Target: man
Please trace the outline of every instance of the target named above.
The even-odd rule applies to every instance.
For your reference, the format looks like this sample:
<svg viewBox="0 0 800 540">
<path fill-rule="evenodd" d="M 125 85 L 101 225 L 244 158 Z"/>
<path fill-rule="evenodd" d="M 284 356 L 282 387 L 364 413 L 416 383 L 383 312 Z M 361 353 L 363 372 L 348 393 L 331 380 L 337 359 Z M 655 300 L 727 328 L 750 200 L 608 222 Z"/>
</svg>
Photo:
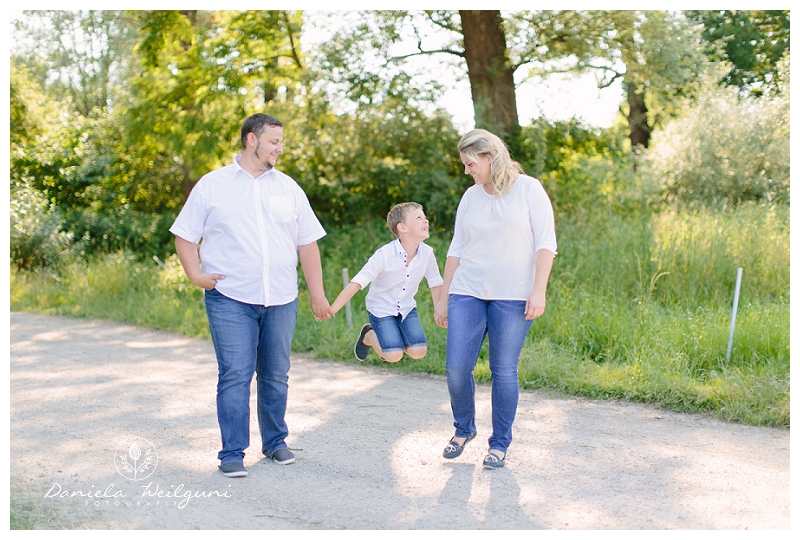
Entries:
<svg viewBox="0 0 800 540">
<path fill-rule="evenodd" d="M 330 318 L 330 306 L 324 294 L 320 255 L 316 241 L 326 234 L 313 212 L 304 192 L 293 179 L 274 168 L 282 151 L 283 129 L 277 118 L 264 114 L 256 114 L 246 119 L 241 130 L 242 153 L 236 156 L 232 164 L 207 174 L 196 184 L 170 230 L 176 237 L 176 250 L 186 275 L 193 284 L 204 289 L 205 304 L 218 365 L 217 412 L 223 446 L 218 456 L 222 473 L 229 477 L 248 476 L 243 461 L 249 443 L 250 387 L 253 374 L 257 374 L 257 411 L 264 455 L 282 465 L 293 463 L 296 459 L 284 441 L 289 432 L 285 422 L 291 349 L 298 307 L 297 265 L 298 255 L 310 293 L 312 310 L 319 321 Z"/>
</svg>

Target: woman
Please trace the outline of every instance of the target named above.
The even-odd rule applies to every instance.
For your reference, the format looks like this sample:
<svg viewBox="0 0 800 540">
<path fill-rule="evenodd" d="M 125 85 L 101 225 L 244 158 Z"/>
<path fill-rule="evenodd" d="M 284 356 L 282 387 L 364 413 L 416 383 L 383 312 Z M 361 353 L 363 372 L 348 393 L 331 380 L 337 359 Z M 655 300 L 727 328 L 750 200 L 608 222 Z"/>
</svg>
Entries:
<svg viewBox="0 0 800 540">
<path fill-rule="evenodd" d="M 475 425 L 475 386 L 473 373 L 484 338 L 489 335 L 489 363 L 492 379 L 492 433 L 483 466 L 492 469 L 503 467 L 507 451 L 512 439 L 512 427 L 518 403 L 519 387 L 517 367 L 522 346 L 532 321 L 544 313 L 546 287 L 557 245 L 555 235 L 552 205 L 539 181 L 524 174 L 519 164 L 511 160 L 508 150 L 500 138 L 485 130 L 477 129 L 465 134 L 458 146 L 465 173 L 473 176 L 475 184 L 464 193 L 457 210 L 454 234 L 447 256 L 441 296 L 435 307 L 435 322 L 448 330 L 446 353 L 447 381 L 456 432 L 442 454 L 447 459 L 458 457 L 477 433 Z"/>
</svg>

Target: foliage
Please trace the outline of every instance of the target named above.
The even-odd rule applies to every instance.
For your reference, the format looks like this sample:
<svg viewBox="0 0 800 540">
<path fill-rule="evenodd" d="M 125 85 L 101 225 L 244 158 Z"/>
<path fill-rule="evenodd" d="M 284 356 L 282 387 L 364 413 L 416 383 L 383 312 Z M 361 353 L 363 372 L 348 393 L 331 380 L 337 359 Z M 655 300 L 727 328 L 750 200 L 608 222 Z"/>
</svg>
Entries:
<svg viewBox="0 0 800 540">
<path fill-rule="evenodd" d="M 546 18 L 537 12 L 521 12 L 514 14 L 511 21 L 517 33 L 533 34 L 540 44 L 538 57 L 532 57 L 530 76 L 545 76 L 556 73 L 593 71 L 598 75 L 598 87 L 604 88 L 621 79 L 626 95 L 626 103 L 620 108 L 628 118 L 631 131 L 630 136 L 632 144 L 647 146 L 650 132 L 671 116 L 686 98 L 691 96 L 697 91 L 696 76 L 710 68 L 699 46 L 700 38 L 698 29 L 679 12 L 616 10 L 571 11 L 567 10 Z"/>
<path fill-rule="evenodd" d="M 12 159 L 25 152 L 25 148 L 41 133 L 46 115 L 46 101 L 33 78 L 28 67 L 22 63 L 12 59 L 10 67 L 10 100 L 9 105 L 10 127 L 9 139 Z"/>
<path fill-rule="evenodd" d="M 726 84 L 750 89 L 758 93 L 764 92 L 762 86 L 774 88 L 779 79 L 778 61 L 789 51 L 790 39 L 790 10 L 715 10 L 703 11 L 693 10 L 687 12 L 688 17 L 703 24 L 702 37 L 708 42 L 707 53 L 713 58 L 728 61 L 731 65 L 724 79 Z"/>
<path fill-rule="evenodd" d="M 79 115 L 86 117 L 100 114 L 108 107 L 113 107 L 119 96 L 120 84 L 127 73 L 135 32 L 131 19 L 121 11 L 103 10 L 68 11 L 64 10 L 25 11 L 26 17 L 14 21 L 17 29 L 28 38 L 14 42 L 16 54 L 38 64 L 37 58 L 43 59 L 45 69 L 37 70 L 43 86 L 60 101 L 70 104 L 70 108 Z"/>
<path fill-rule="evenodd" d="M 526 173 L 538 178 L 543 184 L 552 202 L 557 215 L 573 214 L 583 209 L 603 207 L 607 208 L 624 206 L 632 198 L 629 192 L 633 182 L 631 168 L 627 166 L 629 158 L 624 132 L 620 125 L 604 130 L 596 129 L 585 126 L 575 119 L 550 123 L 542 118 L 523 128 L 517 150 L 513 156 L 523 167 Z"/>
<path fill-rule="evenodd" d="M 278 87 L 291 88 L 298 83 L 298 71 L 303 65 L 296 46 L 301 26 L 298 14 L 284 11 L 211 12 L 145 11 L 136 14 L 142 36 L 136 48 L 145 69 L 131 81 L 133 95 L 125 116 L 129 146 L 142 140 L 175 162 L 182 179 L 181 188 L 185 197 L 203 174 L 228 162 L 238 145 L 238 131 L 246 115 L 274 106 Z"/>
<path fill-rule="evenodd" d="M 386 82 L 386 88 L 381 89 L 382 97 L 369 104 L 364 104 L 352 112 L 334 115 L 320 97 L 308 95 L 305 107 L 286 108 L 287 118 L 284 131 L 287 135 L 286 152 L 281 158 L 279 167 L 299 182 L 306 192 L 315 211 L 325 225 L 356 222 L 376 216 L 385 216 L 391 206 L 400 202 L 412 200 L 423 205 L 433 227 L 443 229 L 452 227 L 456 207 L 463 191 L 469 184 L 469 178 L 460 174 L 460 164 L 456 150 L 458 135 L 447 116 L 442 113 L 425 114 L 415 103 L 412 82 L 405 74 Z"/>
<path fill-rule="evenodd" d="M 790 112 L 788 91 L 759 98 L 738 95 L 735 90 L 710 85 L 694 104 L 655 136 L 654 148 L 647 154 L 646 168 L 657 188 L 669 202 L 715 204 L 726 203 L 736 204 L 746 201 L 789 203 L 790 161 Z M 786 71 L 783 78 L 788 81 L 788 55 L 783 65 Z"/>
<path fill-rule="evenodd" d="M 11 190 L 10 213 L 10 262 L 21 269 L 31 269 L 45 267 L 58 268 L 65 253 L 72 244 L 72 234 L 61 231 L 62 219 L 55 207 L 49 204 L 42 195 L 30 185 L 17 185 Z"/>
<path fill-rule="evenodd" d="M 13 136 L 12 178 L 40 190 L 62 218 L 63 229 L 84 240 L 88 253 L 126 248 L 141 251 L 144 258 L 167 255 L 172 240 L 166 229 L 195 181 L 205 172 L 227 163 L 238 146 L 237 131 L 246 114 L 267 109 L 285 122 L 286 149 L 279 166 L 300 182 L 325 226 L 358 222 L 384 214 L 391 205 L 408 199 L 422 202 L 436 230 L 449 231 L 460 195 L 469 184 L 454 150 L 459 135 L 446 114 L 430 106 L 440 89 L 437 79 L 400 66 L 400 60 L 435 51 L 450 51 L 449 57 L 460 61 L 458 16 L 453 12 L 377 12 L 339 33 L 322 49 L 330 54 L 310 63 L 297 46 L 302 15 L 288 11 L 143 11 L 139 12 L 36 12 L 39 19 L 74 36 L 76 27 L 86 28 L 113 49 L 107 52 L 69 51 L 48 37 L 47 64 L 42 64 L 29 48 L 14 64 L 22 66 L 12 72 Z M 571 121 L 552 124 L 540 119 L 510 144 L 515 158 L 544 182 L 561 214 L 600 204 L 620 204 L 631 200 L 630 162 L 617 128 L 605 131 L 591 130 Z M 657 66 L 684 65 L 678 40 L 657 35 L 682 36 L 664 25 L 681 25 L 657 11 L 631 17 L 619 12 L 563 12 L 509 13 L 504 27 L 509 43 L 510 60 L 517 67 L 567 51 L 566 43 L 595 55 L 604 46 L 586 37 L 608 29 L 611 20 L 622 29 L 635 26 L 656 53 L 643 55 L 654 74 Z M 105 81 L 106 106 L 94 106 L 89 115 L 59 99 L 95 87 L 95 75 Z M 351 90 L 349 107 L 343 104 L 335 86 L 322 84 L 332 75 Z M 398 51 L 392 48 L 400 37 L 419 36 L 418 50 Z M 45 121 L 37 103 L 58 105 L 58 117 Z M 59 76 L 71 61 L 82 77 Z M 352 54 L 353 45 L 373 39 L 362 54 Z M 27 99 L 38 80 L 43 99 Z M 675 90 L 686 80 L 667 77 Z M 622 54 L 619 46 L 607 56 L 610 61 Z M 27 38 L 39 36 L 29 25 Z M 57 74 L 61 83 L 45 84 Z"/>
</svg>

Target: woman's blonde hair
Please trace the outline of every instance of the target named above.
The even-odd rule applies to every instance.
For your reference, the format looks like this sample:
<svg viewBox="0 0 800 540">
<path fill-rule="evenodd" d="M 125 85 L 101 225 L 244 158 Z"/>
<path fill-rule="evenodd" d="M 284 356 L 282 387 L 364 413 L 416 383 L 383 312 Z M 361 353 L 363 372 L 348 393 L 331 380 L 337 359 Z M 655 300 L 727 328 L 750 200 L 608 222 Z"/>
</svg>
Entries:
<svg viewBox="0 0 800 540">
<path fill-rule="evenodd" d="M 495 196 L 501 196 L 511 188 L 518 176 L 524 172 L 520 164 L 512 160 L 505 144 L 499 137 L 483 129 L 475 129 L 464 135 L 458 143 L 458 149 L 460 153 L 469 158 L 475 160 L 480 156 L 485 155 L 489 156 L 491 160 L 491 182 Z"/>
</svg>

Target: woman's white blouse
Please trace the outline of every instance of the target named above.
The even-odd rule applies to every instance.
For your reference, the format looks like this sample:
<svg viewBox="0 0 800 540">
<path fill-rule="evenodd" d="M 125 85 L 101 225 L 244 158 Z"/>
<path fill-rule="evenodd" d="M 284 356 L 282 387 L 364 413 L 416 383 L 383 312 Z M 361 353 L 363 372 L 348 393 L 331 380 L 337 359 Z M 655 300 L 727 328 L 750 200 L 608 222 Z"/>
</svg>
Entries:
<svg viewBox="0 0 800 540">
<path fill-rule="evenodd" d="M 457 210 L 454 234 L 447 256 L 460 258 L 449 290 L 450 294 L 467 295 L 486 300 L 526 300 L 533 290 L 536 251 L 547 249 L 555 253 L 557 248 L 552 204 L 540 182 L 536 179 L 526 175 L 520 175 L 510 190 L 500 197 L 487 194 L 481 185 L 471 186 L 463 195 Z"/>
</svg>

